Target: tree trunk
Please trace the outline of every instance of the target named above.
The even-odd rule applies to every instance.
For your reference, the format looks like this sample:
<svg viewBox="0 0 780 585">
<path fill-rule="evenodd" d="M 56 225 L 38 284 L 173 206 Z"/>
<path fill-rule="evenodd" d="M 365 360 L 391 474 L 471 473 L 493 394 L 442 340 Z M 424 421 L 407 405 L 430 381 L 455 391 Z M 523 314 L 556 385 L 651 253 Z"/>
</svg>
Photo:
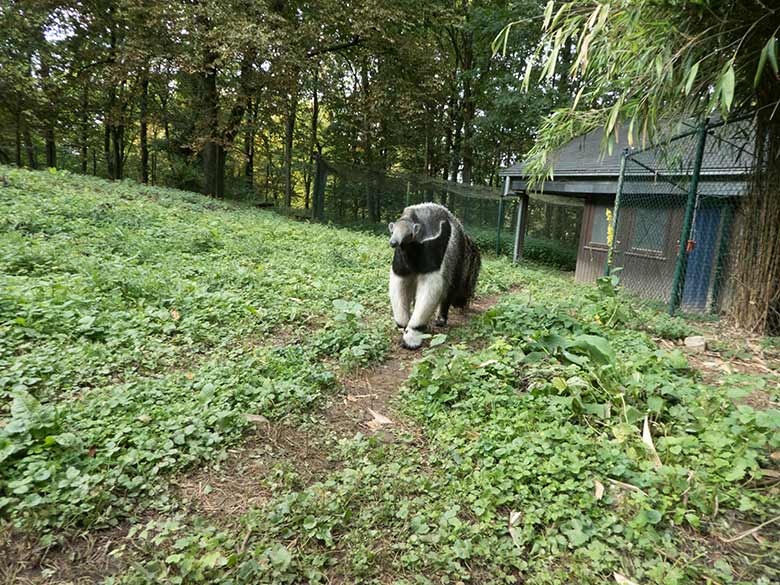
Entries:
<svg viewBox="0 0 780 585">
<path fill-rule="evenodd" d="M 45 145 L 46 164 L 48 168 L 56 168 L 57 164 L 56 158 L 55 123 L 56 117 L 55 106 L 56 100 L 52 97 L 50 75 L 49 56 L 46 49 L 42 48 L 40 55 L 40 60 L 39 73 L 47 103 L 44 107 L 45 111 L 43 114 L 44 127 L 43 134 Z M 39 41 L 42 47 L 46 47 L 48 43 L 45 37 L 43 29 L 41 29 Z"/>
<path fill-rule="evenodd" d="M 124 150 L 124 123 L 118 124 L 115 122 L 112 126 L 112 141 L 114 162 L 113 164 L 115 179 L 121 180 L 123 178 Z"/>
<path fill-rule="evenodd" d="M 114 179 L 114 169 L 113 158 L 111 154 L 111 132 L 110 123 L 107 118 L 104 123 L 104 153 L 107 169 L 107 174 L 109 179 Z"/>
<path fill-rule="evenodd" d="M 203 109 L 207 130 L 207 134 L 202 154 L 204 174 L 204 185 L 203 190 L 204 194 L 219 197 L 224 195 L 219 174 L 222 147 L 218 140 L 219 120 L 216 61 L 217 55 L 211 50 L 207 48 L 204 58 L 205 70 L 202 81 L 203 91 Z"/>
<path fill-rule="evenodd" d="M 146 185 L 149 180 L 149 171 L 148 164 L 149 160 L 148 143 L 148 130 L 147 126 L 148 122 L 148 88 L 149 84 L 148 71 L 143 71 L 141 84 L 142 90 L 140 101 L 140 126 L 139 131 L 141 174 L 141 182 Z"/>
<path fill-rule="evenodd" d="M 311 183 L 313 175 L 316 173 L 316 159 L 315 150 L 319 150 L 318 145 L 318 128 L 319 106 L 318 86 L 319 82 L 319 70 L 320 64 L 318 60 L 315 69 L 313 89 L 312 106 L 311 134 L 310 143 L 310 157 L 309 161 L 310 165 L 310 173 L 306 183 L 305 200 L 305 208 L 309 209 L 310 205 L 311 191 Z"/>
<path fill-rule="evenodd" d="M 22 132 L 21 128 L 22 124 L 21 112 L 17 112 L 15 123 L 15 163 L 17 167 L 22 167 L 22 138 L 21 136 Z"/>
<path fill-rule="evenodd" d="M 463 134 L 462 157 L 463 162 L 462 179 L 464 183 L 469 184 L 472 182 L 473 163 L 474 162 L 472 141 L 473 131 L 473 121 L 475 113 L 475 106 L 472 87 L 473 81 L 471 76 L 473 65 L 473 41 L 471 33 L 466 33 L 464 36 L 463 59 L 463 68 L 465 74 L 463 78 Z"/>
<path fill-rule="evenodd" d="M 81 174 L 87 174 L 88 168 L 88 90 L 88 83 L 85 82 L 82 89 L 81 104 L 80 137 L 80 158 Z"/>
<path fill-rule="evenodd" d="M 756 137 L 753 148 L 755 152 L 753 175 L 748 194 L 744 197 L 739 210 L 739 232 L 731 236 L 736 242 L 736 257 L 733 262 L 724 263 L 735 267 L 731 281 L 733 293 L 729 309 L 730 317 L 741 327 L 766 335 L 775 336 L 780 335 L 780 118 L 772 115 L 772 108 L 759 108 L 756 120 Z M 763 103 L 774 103 L 780 98 L 778 89 L 765 87 Z"/>
<path fill-rule="evenodd" d="M 22 136 L 24 139 L 24 147 L 27 152 L 27 163 L 31 169 L 38 169 L 38 154 L 35 149 L 35 144 L 30 133 L 30 126 L 25 118 L 22 116 Z"/>
<path fill-rule="evenodd" d="M 463 118 L 460 112 L 456 113 L 452 150 L 451 151 L 449 170 L 450 174 L 450 181 L 457 182 L 460 168 L 461 159 L 460 161 L 462 137 Z"/>
<path fill-rule="evenodd" d="M 249 101 L 249 123 L 246 130 L 244 141 L 244 146 L 245 164 L 244 173 L 246 180 L 248 191 L 254 194 L 254 183 L 255 131 L 255 126 L 257 121 L 258 109 L 258 100 L 253 101 Z"/>
<path fill-rule="evenodd" d="M 285 191 L 285 206 L 289 208 L 292 204 L 293 189 L 292 182 L 293 139 L 297 113 L 298 99 L 298 81 L 296 73 L 295 85 L 288 99 L 288 107 L 285 128 L 284 163 Z"/>
</svg>

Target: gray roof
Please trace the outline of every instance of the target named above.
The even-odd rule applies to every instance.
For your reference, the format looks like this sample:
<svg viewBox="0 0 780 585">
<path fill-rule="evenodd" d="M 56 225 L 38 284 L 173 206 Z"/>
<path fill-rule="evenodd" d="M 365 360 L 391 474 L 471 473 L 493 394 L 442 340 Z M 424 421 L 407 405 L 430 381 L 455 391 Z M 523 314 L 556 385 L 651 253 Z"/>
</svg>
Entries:
<svg viewBox="0 0 780 585">
<path fill-rule="evenodd" d="M 553 153 L 551 157 L 553 168 L 553 179 L 545 183 L 545 192 L 551 183 L 568 179 L 580 182 L 587 178 L 600 183 L 595 192 L 606 192 L 611 188 L 604 181 L 615 182 L 620 173 L 620 160 L 624 147 L 628 145 L 626 128 L 621 130 L 618 143 L 611 153 L 601 151 L 603 129 L 598 129 L 574 139 Z M 753 143 L 752 124 L 748 121 L 714 128 L 709 131 L 702 164 L 702 175 L 744 175 L 748 173 L 753 163 L 752 147 Z M 656 172 L 668 175 L 689 174 L 692 167 L 696 141 L 695 134 L 672 141 L 664 147 L 634 151 L 627 173 L 652 175 Z M 519 186 L 524 184 L 526 162 L 519 162 L 511 166 L 500 170 L 499 175 L 512 177 Z"/>
</svg>

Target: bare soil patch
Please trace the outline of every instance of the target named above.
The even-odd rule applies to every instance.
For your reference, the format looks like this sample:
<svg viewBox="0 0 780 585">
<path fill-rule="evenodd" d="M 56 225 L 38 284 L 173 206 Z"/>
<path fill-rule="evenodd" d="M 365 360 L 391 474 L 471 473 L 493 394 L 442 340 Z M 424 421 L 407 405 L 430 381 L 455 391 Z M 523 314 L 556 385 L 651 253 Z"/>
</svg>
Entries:
<svg viewBox="0 0 780 585">
<path fill-rule="evenodd" d="M 392 441 L 396 432 L 414 433 L 414 429 L 410 428 L 400 417 L 396 416 L 393 403 L 416 361 L 420 359 L 422 353 L 418 350 L 405 350 L 400 345 L 400 331 L 394 340 L 390 351 L 383 362 L 372 367 L 343 375 L 340 380 L 345 389 L 344 393 L 336 397 L 326 409 L 325 414 L 328 424 L 340 437 L 350 437 L 359 432 L 376 434 L 383 440 Z M 444 328 L 432 328 L 431 333 L 449 333 L 466 324 L 473 316 L 484 312 L 494 306 L 501 297 L 496 295 L 477 298 L 467 310 L 455 310 L 451 312 L 448 326 Z"/>
<path fill-rule="evenodd" d="M 25 535 L 9 532 L 0 537 L 0 583 L 7 585 L 82 585 L 100 582 L 107 577 L 120 572 L 127 566 L 128 561 L 125 556 L 126 536 L 129 530 L 129 525 L 124 525 L 113 529 L 69 535 L 62 543 L 48 547 L 41 546 L 34 535 Z"/>
</svg>

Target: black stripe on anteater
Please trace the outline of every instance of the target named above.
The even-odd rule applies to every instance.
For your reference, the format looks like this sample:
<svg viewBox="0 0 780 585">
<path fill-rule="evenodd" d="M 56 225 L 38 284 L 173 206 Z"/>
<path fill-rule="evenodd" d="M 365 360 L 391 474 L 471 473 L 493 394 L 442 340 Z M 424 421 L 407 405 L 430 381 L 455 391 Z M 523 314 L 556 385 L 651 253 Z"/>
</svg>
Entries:
<svg viewBox="0 0 780 585">
<path fill-rule="evenodd" d="M 403 277 L 415 273 L 422 274 L 434 272 L 440 269 L 451 235 L 451 226 L 449 221 L 441 221 L 441 233 L 435 238 L 421 243 L 411 242 L 398 246 L 395 250 L 393 259 L 392 268 L 396 275 Z"/>
</svg>

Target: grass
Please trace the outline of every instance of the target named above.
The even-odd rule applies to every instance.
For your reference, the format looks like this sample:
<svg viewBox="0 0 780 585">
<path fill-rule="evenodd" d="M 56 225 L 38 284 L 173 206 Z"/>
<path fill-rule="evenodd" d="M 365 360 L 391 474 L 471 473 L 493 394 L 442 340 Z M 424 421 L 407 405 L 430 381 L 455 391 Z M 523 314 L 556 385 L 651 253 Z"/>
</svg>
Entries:
<svg viewBox="0 0 780 585">
<path fill-rule="evenodd" d="M 3 168 L 4 185 L 0 190 L 0 393 L 5 424 L 0 429 L 0 512 L 14 527 L 48 532 L 56 528 L 112 525 L 165 497 L 165 478 L 199 461 L 212 459 L 239 440 L 246 423 L 244 413 L 258 413 L 274 419 L 305 411 L 336 386 L 334 370 L 323 361 L 336 359 L 338 366 L 353 367 L 380 359 L 387 349 L 386 282 L 390 251 L 384 240 L 318 225 L 296 223 L 250 207 L 215 201 L 195 194 L 92 179 L 66 173 L 38 173 Z M 512 276 L 506 262 L 487 265 L 484 290 L 507 289 Z"/>
<path fill-rule="evenodd" d="M 708 384 L 680 351 L 660 349 L 654 338 L 680 339 L 699 327 L 623 297 L 611 278 L 583 287 L 549 269 L 487 260 L 480 283 L 482 293 L 506 292 L 519 281 L 523 287 L 465 326 L 436 337 L 415 366 L 394 405 L 392 435 L 342 435 L 329 427 L 324 405 L 340 401 L 340 378 L 383 360 L 396 333 L 387 325 L 386 279 L 389 254 L 384 238 L 284 219 L 271 214 L 186 193 L 59 174 L 33 173 L 2 168 L 0 246 L 0 389 L 9 399 L 0 430 L 0 513 L 6 526 L 55 544 L 65 528 L 94 534 L 111 525 L 128 526 L 133 561 L 108 583 L 585 583 L 615 582 L 617 574 L 638 583 L 773 583 L 780 577 L 777 523 L 738 539 L 747 529 L 777 517 L 780 412 L 743 403 L 758 388 L 777 402 L 776 375 L 734 372 Z M 285 459 L 256 482 L 271 498 L 229 518 L 195 514 L 169 485 L 194 465 L 218 460 L 244 437 L 249 412 L 294 426 L 332 459 L 314 478 L 305 478 Z M 729 360 L 730 344 L 717 348 Z"/>
</svg>

